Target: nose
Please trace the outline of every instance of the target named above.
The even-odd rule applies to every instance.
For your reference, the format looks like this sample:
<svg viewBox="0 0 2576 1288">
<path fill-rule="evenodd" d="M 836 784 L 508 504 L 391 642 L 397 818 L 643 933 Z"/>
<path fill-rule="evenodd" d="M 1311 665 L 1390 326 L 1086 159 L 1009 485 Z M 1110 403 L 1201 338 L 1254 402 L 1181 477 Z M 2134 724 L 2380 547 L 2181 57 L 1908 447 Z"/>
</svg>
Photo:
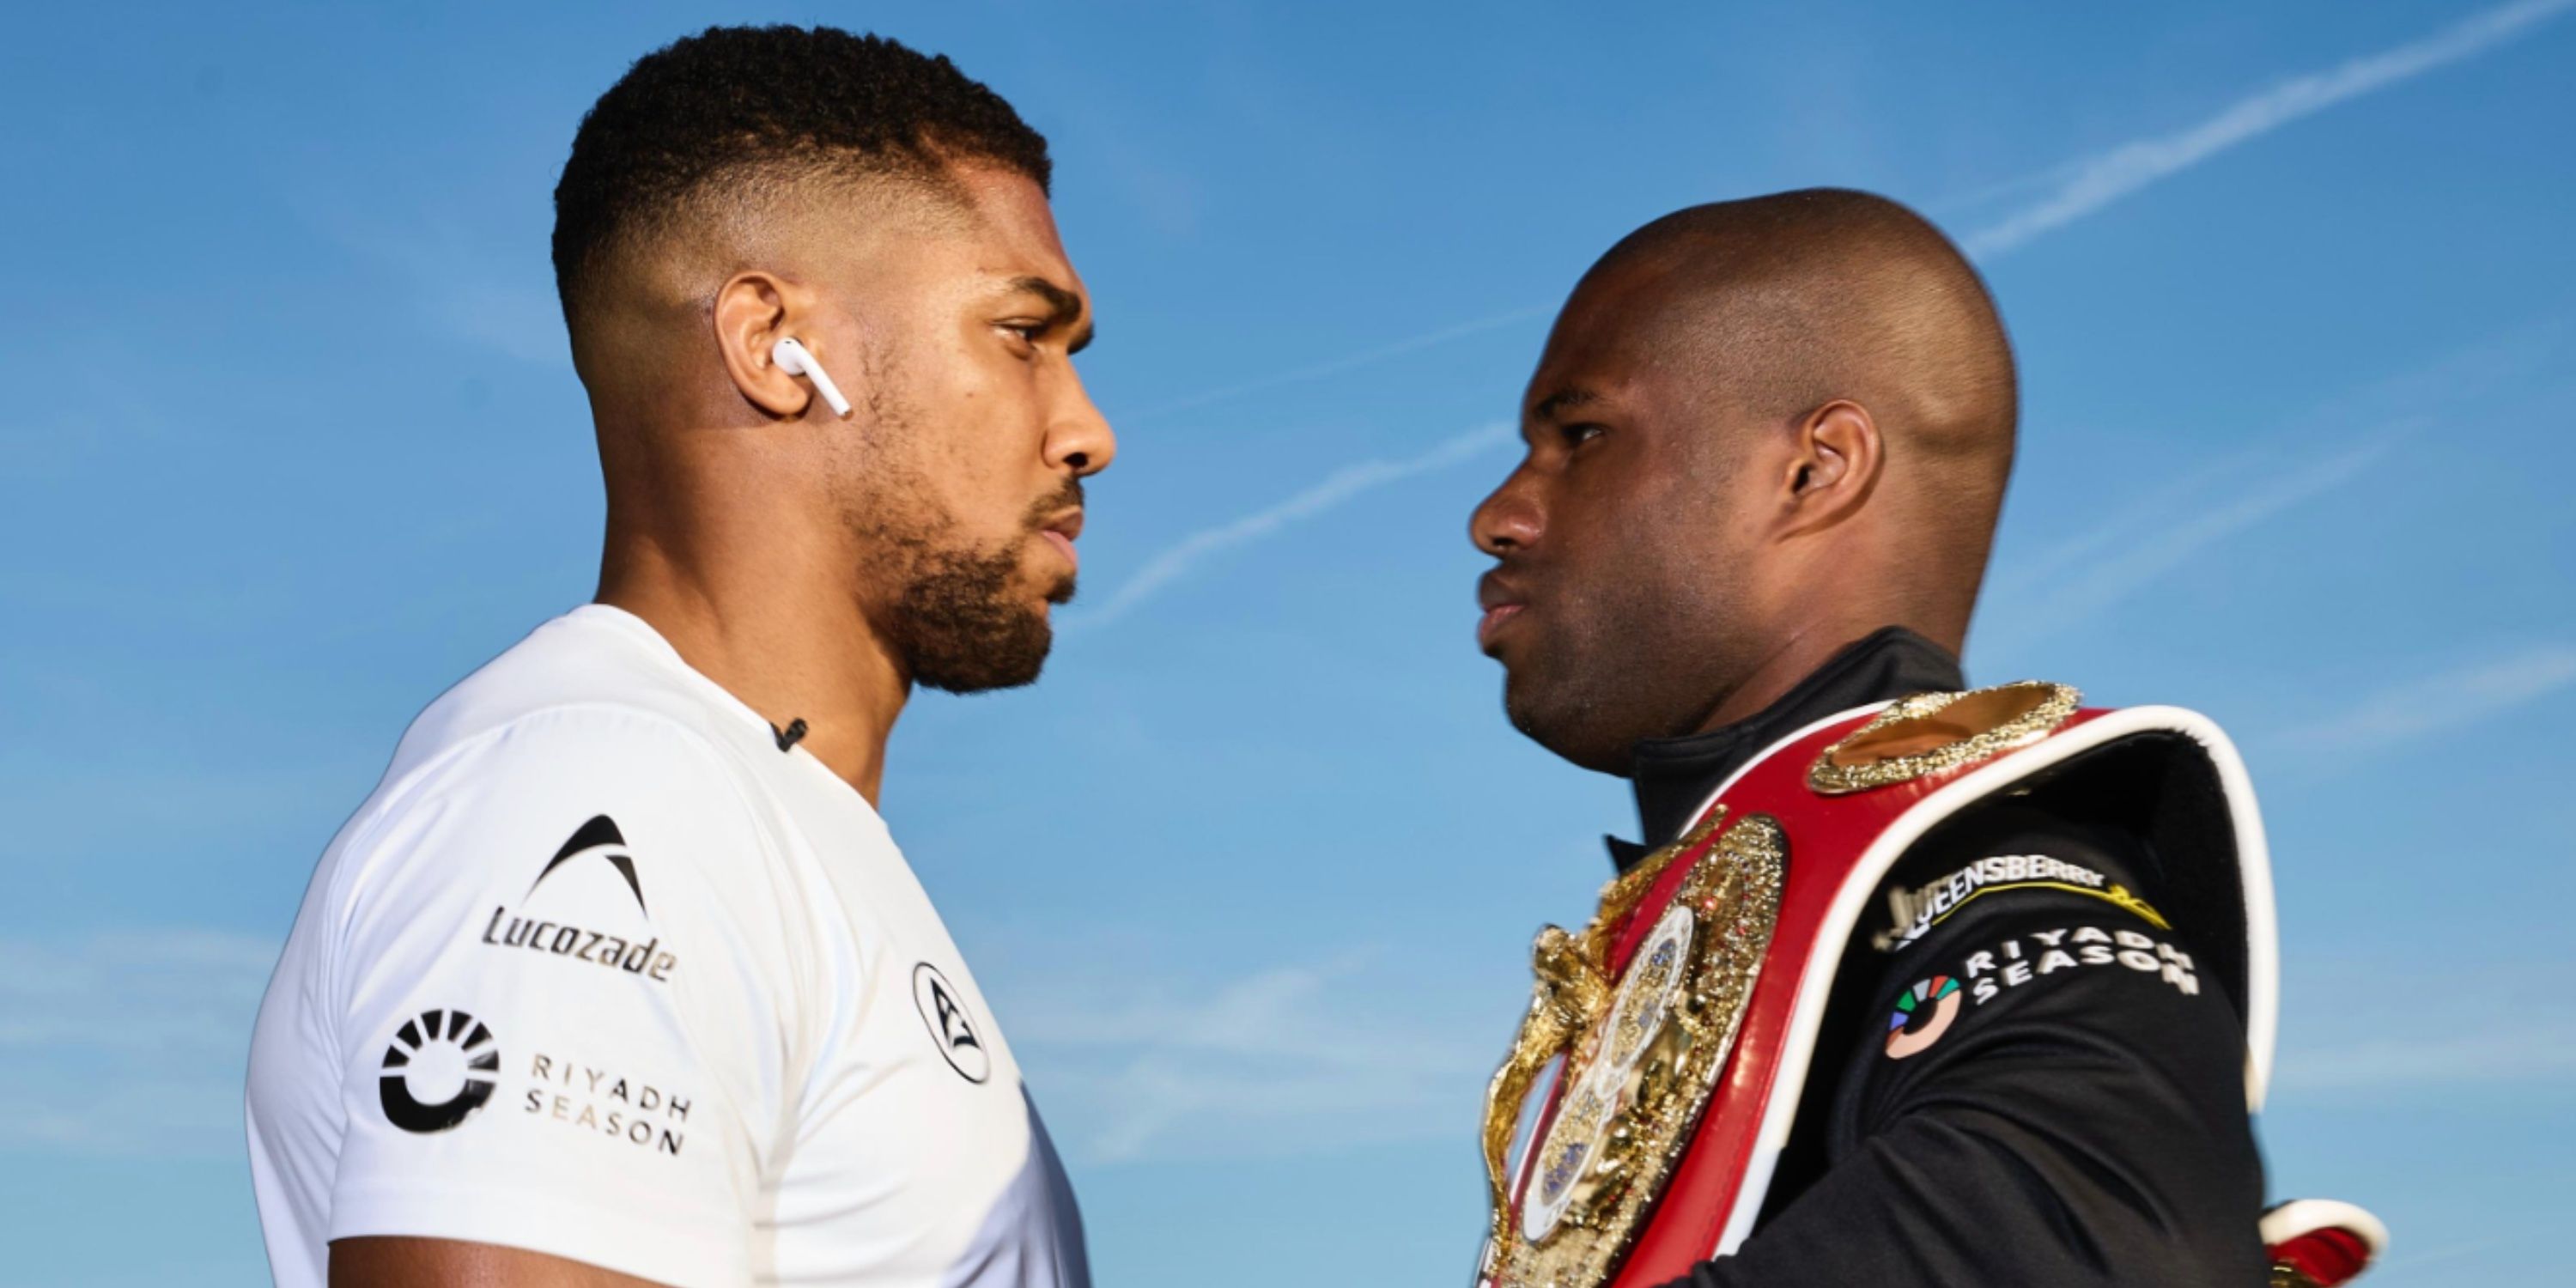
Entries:
<svg viewBox="0 0 2576 1288">
<path fill-rule="evenodd" d="M 1107 468 L 1117 453 L 1116 437 L 1105 417 L 1088 396 L 1076 371 L 1067 363 L 1062 369 L 1062 390 L 1050 421 L 1044 449 L 1049 468 L 1066 470 L 1075 478 L 1085 478 Z"/>
<path fill-rule="evenodd" d="M 1544 513 L 1525 465 L 1517 469 L 1476 507 L 1470 518 L 1470 540 L 1480 551 L 1497 558 L 1534 546 L 1544 530 Z"/>
</svg>

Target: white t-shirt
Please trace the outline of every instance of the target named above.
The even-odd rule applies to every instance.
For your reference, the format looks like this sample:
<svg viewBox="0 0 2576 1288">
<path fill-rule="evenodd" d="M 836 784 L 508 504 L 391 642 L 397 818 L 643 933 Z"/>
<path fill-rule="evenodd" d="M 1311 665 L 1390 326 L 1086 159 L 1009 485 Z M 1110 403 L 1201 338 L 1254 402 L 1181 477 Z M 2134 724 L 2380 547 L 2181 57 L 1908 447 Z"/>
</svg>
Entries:
<svg viewBox="0 0 2576 1288">
<path fill-rule="evenodd" d="M 255 1189 L 274 1275 L 289 1288 L 324 1285 L 330 1240 L 371 1234 L 437 1237 L 535 1250 L 674 1285 L 918 1285 L 922 1288 L 1087 1288 L 1080 1217 L 1006 1042 L 942 922 L 879 817 L 861 796 L 802 749 L 781 752 L 766 721 L 692 669 L 641 619 L 595 604 L 548 623 L 435 701 L 406 733 L 382 782 L 325 851 L 257 1018 L 246 1103 Z"/>
</svg>

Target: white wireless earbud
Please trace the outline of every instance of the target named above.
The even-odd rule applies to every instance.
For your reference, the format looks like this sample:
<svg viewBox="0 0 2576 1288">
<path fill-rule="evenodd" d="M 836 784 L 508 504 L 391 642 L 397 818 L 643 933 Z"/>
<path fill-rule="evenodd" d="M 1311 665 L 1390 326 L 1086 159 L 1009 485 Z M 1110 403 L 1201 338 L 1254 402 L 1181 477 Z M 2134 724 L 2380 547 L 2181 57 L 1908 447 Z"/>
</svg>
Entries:
<svg viewBox="0 0 2576 1288">
<path fill-rule="evenodd" d="M 819 393 L 837 416 L 845 418 L 851 414 L 852 407 L 814 356 L 793 336 L 781 338 L 774 344 L 771 356 L 780 370 L 790 375 L 801 375 L 810 379 Z"/>
</svg>

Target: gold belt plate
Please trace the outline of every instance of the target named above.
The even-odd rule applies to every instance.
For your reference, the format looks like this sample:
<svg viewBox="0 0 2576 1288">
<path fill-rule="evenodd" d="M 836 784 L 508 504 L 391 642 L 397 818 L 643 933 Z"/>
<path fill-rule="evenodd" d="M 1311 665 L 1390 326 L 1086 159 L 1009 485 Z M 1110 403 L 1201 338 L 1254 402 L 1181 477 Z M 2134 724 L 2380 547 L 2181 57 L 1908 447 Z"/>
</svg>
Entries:
<svg viewBox="0 0 2576 1288">
<path fill-rule="evenodd" d="M 1731 824 L 1697 860 L 1615 983 L 1607 970 L 1608 950 L 1657 876 L 1726 821 L 1722 806 L 1681 839 L 1605 886 L 1596 916 L 1579 937 L 1552 926 L 1543 930 L 1533 950 L 1534 996 L 1510 1052 L 1488 1087 L 1483 1136 L 1493 1214 L 1483 1276 L 1498 1288 L 1595 1288 L 1611 1279 L 1687 1145 L 1728 1058 L 1777 920 L 1787 842 L 1775 818 L 1753 813 Z M 1535 1075 L 1560 1055 L 1564 1058 L 1556 1111 L 1531 1143 L 1521 1208 L 1515 1213 L 1505 1155 Z"/>
</svg>

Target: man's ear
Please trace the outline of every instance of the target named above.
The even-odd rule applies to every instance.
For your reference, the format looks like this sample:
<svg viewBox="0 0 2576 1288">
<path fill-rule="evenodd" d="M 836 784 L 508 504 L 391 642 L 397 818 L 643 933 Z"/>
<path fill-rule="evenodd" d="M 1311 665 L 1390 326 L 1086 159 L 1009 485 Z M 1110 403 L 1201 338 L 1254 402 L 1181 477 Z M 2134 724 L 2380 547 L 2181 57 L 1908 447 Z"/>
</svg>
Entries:
<svg viewBox="0 0 2576 1288">
<path fill-rule="evenodd" d="M 1880 430 L 1866 408 L 1847 399 L 1825 403 L 1801 419 L 1795 430 L 1796 438 L 1784 477 L 1783 514 L 1790 535 L 1826 529 L 1858 512 L 1876 488 L 1884 465 L 1884 446 Z"/>
<path fill-rule="evenodd" d="M 717 289 L 712 308 L 714 335 L 727 373 L 743 398 L 773 418 L 800 418 L 816 400 L 813 390 L 799 379 L 781 370 L 771 354 L 778 340 L 798 333 L 795 320 L 813 316 L 811 292 L 772 274 L 756 270 L 737 274 Z M 820 349 L 813 336 L 797 336 L 810 349 Z"/>
</svg>

